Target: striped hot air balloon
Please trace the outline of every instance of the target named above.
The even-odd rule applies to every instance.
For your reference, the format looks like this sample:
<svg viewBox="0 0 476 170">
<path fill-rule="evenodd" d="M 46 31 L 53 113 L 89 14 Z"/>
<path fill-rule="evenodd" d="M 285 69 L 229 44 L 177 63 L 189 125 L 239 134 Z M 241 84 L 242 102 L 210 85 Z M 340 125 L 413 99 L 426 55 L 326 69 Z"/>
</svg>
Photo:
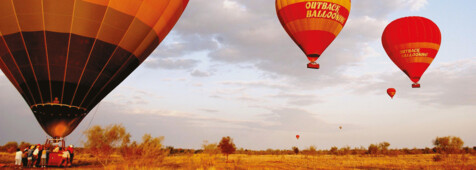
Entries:
<svg viewBox="0 0 476 170">
<path fill-rule="evenodd" d="M 351 7 L 351 0 L 276 0 L 276 8 L 278 17 L 282 25 L 289 35 L 302 50 L 306 55 L 309 61 L 308 68 L 318 69 L 320 65 L 316 63 L 316 61 L 324 51 L 334 40 L 341 31 L 347 21 Z"/>
<path fill-rule="evenodd" d="M 441 34 L 437 25 L 429 19 L 422 17 L 412 16 L 414 17 L 406 17 L 398 19 L 390 23 L 383 32 L 382 39 L 382 43 L 388 55 L 395 64 L 414 82 L 412 86 L 414 88 L 418 88 L 421 86 L 418 82 L 423 74 L 425 72 L 436 56 L 441 44 Z"/>
<path fill-rule="evenodd" d="M 110 92 L 144 61 L 165 37 L 175 24 L 181 15 L 189 0 L 0 0 L 0 68 L 20 93 L 30 107 L 36 118 L 46 133 L 53 137 L 64 137 L 71 133 L 85 116 L 93 108 Z"/>
</svg>

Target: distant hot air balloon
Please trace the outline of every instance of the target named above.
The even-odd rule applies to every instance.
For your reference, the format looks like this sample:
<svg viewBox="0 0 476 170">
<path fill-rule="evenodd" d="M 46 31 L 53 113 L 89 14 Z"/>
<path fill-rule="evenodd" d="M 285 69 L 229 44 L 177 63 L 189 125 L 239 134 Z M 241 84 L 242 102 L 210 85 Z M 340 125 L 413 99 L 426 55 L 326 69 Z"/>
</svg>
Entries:
<svg viewBox="0 0 476 170">
<path fill-rule="evenodd" d="M 387 89 L 387 93 L 393 100 L 393 96 L 396 94 L 396 90 L 393 88 L 389 88 Z"/>
<path fill-rule="evenodd" d="M 20 93 L 29 106 L 38 121 L 47 134 L 53 137 L 64 137 L 70 134 L 87 114 L 109 93 L 146 59 L 165 37 L 178 20 L 188 3 L 188 0 L 45 0 L 37 1 L 15 0 L 0 0 L 0 68 Z"/>
<path fill-rule="evenodd" d="M 296 139 L 299 139 L 300 137 L 300 135 L 296 135 Z"/>
<path fill-rule="evenodd" d="M 282 25 L 288 34 L 306 55 L 310 62 L 307 66 L 308 68 L 319 69 L 319 65 L 316 61 L 324 51 L 334 40 L 338 35 L 346 23 L 348 18 L 351 7 L 351 0 L 276 0 L 276 8 L 278 17 Z"/>
<path fill-rule="evenodd" d="M 382 43 L 388 55 L 395 64 L 415 83 L 411 86 L 414 88 L 418 88 L 421 86 L 418 82 L 423 74 L 435 58 L 440 47 L 441 41 L 441 34 L 437 25 L 429 19 L 421 17 L 417 17 L 406 17 L 395 20 L 386 27 L 382 37 Z"/>
<path fill-rule="evenodd" d="M 342 126 L 339 126 L 339 129 L 342 129 Z"/>
</svg>

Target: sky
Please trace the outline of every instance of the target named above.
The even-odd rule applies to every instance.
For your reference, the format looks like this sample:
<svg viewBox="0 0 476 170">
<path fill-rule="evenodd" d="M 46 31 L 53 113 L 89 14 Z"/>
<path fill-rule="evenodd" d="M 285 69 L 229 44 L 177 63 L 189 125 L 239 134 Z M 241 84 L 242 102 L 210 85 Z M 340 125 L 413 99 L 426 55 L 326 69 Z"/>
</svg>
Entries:
<svg viewBox="0 0 476 170">
<path fill-rule="evenodd" d="M 472 32 L 476 25 L 474 18 L 476 1 L 458 0 L 354 0 L 348 21 L 341 33 L 319 59 L 321 70 L 306 69 L 308 61 L 303 53 L 287 35 L 277 19 L 274 0 L 190 0 L 187 8 L 173 30 L 146 61 L 89 113 L 73 133 L 66 138 L 67 142 L 81 147 L 86 138 L 82 133 L 91 126 L 100 125 L 123 124 L 134 140 L 140 141 L 145 133 L 165 137 L 163 144 L 177 148 L 200 148 L 204 141 L 217 142 L 224 136 L 232 137 L 237 147 L 256 150 L 273 149 L 290 149 L 293 145 L 303 149 L 313 145 L 320 149 L 328 149 L 333 146 L 366 147 L 371 144 L 386 141 L 390 143 L 390 148 L 415 148 L 432 147 L 432 140 L 439 136 L 458 136 L 465 142 L 465 146 L 476 146 L 476 88 L 476 47 L 476 35 Z M 420 81 L 422 88 L 412 89 L 410 80 L 388 57 L 381 44 L 381 36 L 386 25 L 394 20 L 406 16 L 422 16 L 433 20 L 439 27 L 442 33 L 442 43 L 439 53 Z M 34 143 L 43 143 L 47 136 L 20 95 L 4 75 L 0 72 L 0 146 L 9 141 L 26 141 Z M 393 100 L 385 93 L 388 87 L 395 87 L 398 91 Z M 300 135 L 299 141 L 294 137 Z"/>
</svg>

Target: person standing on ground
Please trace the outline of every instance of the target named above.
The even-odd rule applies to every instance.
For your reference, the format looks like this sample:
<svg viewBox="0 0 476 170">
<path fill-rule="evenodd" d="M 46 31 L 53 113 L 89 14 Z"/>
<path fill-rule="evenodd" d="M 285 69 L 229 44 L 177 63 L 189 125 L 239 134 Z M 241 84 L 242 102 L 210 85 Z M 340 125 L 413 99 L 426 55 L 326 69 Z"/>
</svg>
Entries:
<svg viewBox="0 0 476 170">
<path fill-rule="evenodd" d="M 22 153 L 20 149 L 18 148 L 16 152 L 15 159 L 15 166 L 21 166 L 22 157 Z"/>
<path fill-rule="evenodd" d="M 68 149 L 67 150 L 69 151 L 70 155 L 69 163 L 72 165 L 74 154 L 74 146 L 73 145 L 69 145 Z"/>
<path fill-rule="evenodd" d="M 32 167 L 33 163 L 33 154 L 35 146 L 32 145 L 28 151 L 28 156 L 27 158 L 28 162 L 28 166 L 27 164 L 28 167 Z"/>
<path fill-rule="evenodd" d="M 42 149 L 41 158 L 41 167 L 46 167 L 47 165 L 47 157 L 49 153 L 49 149 L 45 146 L 43 150 Z"/>
<path fill-rule="evenodd" d="M 28 163 L 28 147 L 24 149 L 22 155 L 22 161 L 23 167 L 27 167 Z"/>
<path fill-rule="evenodd" d="M 33 164 L 32 162 L 33 167 L 38 167 L 36 166 L 39 161 L 38 157 L 39 153 L 39 146 L 36 146 L 33 152 L 33 158 L 32 160 Z"/>
<path fill-rule="evenodd" d="M 69 164 L 70 154 L 68 150 L 64 150 L 66 151 L 63 151 L 62 160 L 59 166 L 62 167 L 63 165 L 63 163 L 65 163 L 65 167 L 67 167 Z"/>
</svg>

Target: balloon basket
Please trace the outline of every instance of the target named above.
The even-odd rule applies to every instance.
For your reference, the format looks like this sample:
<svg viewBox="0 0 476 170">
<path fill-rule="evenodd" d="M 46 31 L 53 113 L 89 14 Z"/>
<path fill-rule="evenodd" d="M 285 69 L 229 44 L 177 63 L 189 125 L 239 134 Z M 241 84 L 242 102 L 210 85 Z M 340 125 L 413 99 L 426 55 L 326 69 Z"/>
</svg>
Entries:
<svg viewBox="0 0 476 170">
<path fill-rule="evenodd" d="M 420 84 L 412 84 L 412 88 L 420 88 Z"/>
<path fill-rule="evenodd" d="M 61 165 L 60 165 L 63 161 L 62 155 L 66 150 L 66 146 L 64 138 L 60 137 L 57 137 L 53 138 L 47 138 L 47 139 L 44 146 L 50 151 L 48 155 L 48 161 L 46 166 L 49 167 L 61 167 Z"/>
<path fill-rule="evenodd" d="M 312 69 L 319 69 L 320 67 L 320 65 L 316 63 L 308 63 L 307 66 L 307 68 Z"/>
</svg>

